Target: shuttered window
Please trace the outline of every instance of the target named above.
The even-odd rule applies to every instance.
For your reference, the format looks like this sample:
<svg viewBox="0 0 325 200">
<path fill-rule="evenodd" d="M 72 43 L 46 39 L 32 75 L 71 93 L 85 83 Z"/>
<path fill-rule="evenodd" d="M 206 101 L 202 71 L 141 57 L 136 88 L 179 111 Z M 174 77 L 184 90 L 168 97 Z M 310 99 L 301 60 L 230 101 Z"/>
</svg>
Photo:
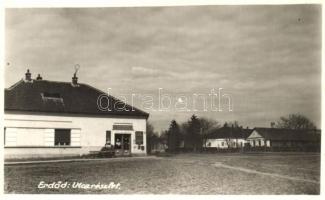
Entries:
<svg viewBox="0 0 325 200">
<path fill-rule="evenodd" d="M 143 132 L 141 131 L 137 131 L 135 132 L 136 142 L 137 145 L 142 145 L 143 143 Z"/>
<path fill-rule="evenodd" d="M 71 130 L 69 129 L 55 129 L 55 146 L 59 146 L 70 145 L 71 143 Z"/>
<path fill-rule="evenodd" d="M 106 143 L 111 143 L 111 131 L 106 131 Z"/>
</svg>

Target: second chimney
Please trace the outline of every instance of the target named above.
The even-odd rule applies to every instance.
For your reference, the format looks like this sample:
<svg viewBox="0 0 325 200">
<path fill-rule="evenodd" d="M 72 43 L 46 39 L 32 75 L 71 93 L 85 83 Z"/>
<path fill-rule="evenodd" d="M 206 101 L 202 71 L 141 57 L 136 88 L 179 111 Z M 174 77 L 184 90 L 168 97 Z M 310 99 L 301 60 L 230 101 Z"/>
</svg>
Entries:
<svg viewBox="0 0 325 200">
<path fill-rule="evenodd" d="M 25 74 L 25 81 L 27 82 L 31 82 L 32 81 L 31 76 L 30 70 L 28 68 L 27 71 Z"/>
<path fill-rule="evenodd" d="M 77 78 L 76 73 L 74 73 L 74 76 L 72 78 L 72 86 L 76 87 L 77 85 L 78 87 L 78 76 Z"/>
<path fill-rule="evenodd" d="M 39 73 L 36 79 L 37 80 L 42 80 L 42 78 Z"/>
</svg>

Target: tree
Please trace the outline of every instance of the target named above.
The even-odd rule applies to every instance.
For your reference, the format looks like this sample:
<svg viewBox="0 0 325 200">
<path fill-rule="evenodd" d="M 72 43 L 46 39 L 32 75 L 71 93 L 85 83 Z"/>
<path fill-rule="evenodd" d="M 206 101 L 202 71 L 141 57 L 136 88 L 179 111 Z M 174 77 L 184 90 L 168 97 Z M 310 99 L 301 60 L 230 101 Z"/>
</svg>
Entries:
<svg viewBox="0 0 325 200">
<path fill-rule="evenodd" d="M 201 118 L 199 119 L 200 123 L 201 131 L 200 130 L 202 141 L 202 143 L 204 144 L 200 145 L 206 147 L 206 143 L 208 134 L 213 130 L 219 128 L 220 128 L 220 123 L 215 120 L 210 119 L 206 118 Z"/>
<path fill-rule="evenodd" d="M 235 121 L 226 122 L 225 125 L 226 123 L 228 127 L 239 128 L 240 128 L 240 126 L 238 122 L 238 121 L 235 120 Z"/>
<path fill-rule="evenodd" d="M 226 143 L 228 147 L 229 148 L 233 148 L 237 147 L 238 143 L 238 138 L 233 135 L 237 133 L 236 132 L 240 131 L 244 128 L 243 127 L 242 125 L 239 125 L 239 122 L 235 120 L 236 121 L 225 122 L 224 126 L 222 127 L 229 129 L 229 137 L 226 138 Z M 248 127 L 247 128 L 248 130 Z"/>
<path fill-rule="evenodd" d="M 191 148 L 193 151 L 197 151 L 197 149 L 202 148 L 202 144 L 201 131 L 202 131 L 200 122 L 199 118 L 195 115 L 192 115 L 190 120 L 187 123 L 189 124 L 185 127 L 187 128 L 185 138 L 185 145 L 187 148 Z"/>
<path fill-rule="evenodd" d="M 166 147 L 167 144 L 168 146 L 168 130 L 164 130 L 162 131 L 161 132 L 161 133 L 159 137 L 160 143 Z"/>
<path fill-rule="evenodd" d="M 155 131 L 154 133 L 154 128 L 152 124 L 148 121 L 146 125 L 146 130 L 147 146 L 147 153 L 151 153 L 152 149 L 157 143 L 158 141 L 159 143 L 158 138 L 159 138 L 157 133 Z"/>
<path fill-rule="evenodd" d="M 316 127 L 313 122 L 306 117 L 306 116 L 299 114 L 291 114 L 287 117 L 281 117 L 276 126 L 278 128 L 282 128 L 299 130 L 314 129 L 316 129 Z"/>
<path fill-rule="evenodd" d="M 176 152 L 178 150 L 180 142 L 180 128 L 176 121 L 174 120 L 172 120 L 169 128 L 167 132 L 168 138 L 168 148 L 169 152 Z"/>
<path fill-rule="evenodd" d="M 189 126 L 188 122 L 184 122 L 180 124 L 180 133 L 179 137 L 180 143 L 180 148 L 187 148 L 187 144 L 186 143 L 188 135 Z"/>
</svg>

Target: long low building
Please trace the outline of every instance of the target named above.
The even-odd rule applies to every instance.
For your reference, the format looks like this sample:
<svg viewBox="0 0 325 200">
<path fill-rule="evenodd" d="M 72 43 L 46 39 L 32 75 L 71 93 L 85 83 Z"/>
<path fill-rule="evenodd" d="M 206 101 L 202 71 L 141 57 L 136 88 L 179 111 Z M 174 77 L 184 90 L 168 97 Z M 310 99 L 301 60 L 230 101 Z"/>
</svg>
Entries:
<svg viewBox="0 0 325 200">
<path fill-rule="evenodd" d="M 61 82 L 44 80 L 39 76 L 35 79 L 31 79 L 31 74 L 28 70 L 24 78 L 9 88 L 5 90 L 4 136 L 5 148 L 4 153 L 6 158 L 50 157 L 65 156 L 76 156 L 90 153 L 92 151 L 98 151 L 107 143 L 114 146 L 118 155 L 122 155 L 138 154 L 145 155 L 147 150 L 146 145 L 146 122 L 149 114 L 124 103 L 87 84 L 78 83 L 78 78 L 74 75 L 71 82 Z M 98 103 L 99 97 L 107 101 L 103 107 L 110 105 L 115 105 L 124 106 L 123 109 L 113 106 L 106 110 L 100 109 Z"/>
<path fill-rule="evenodd" d="M 319 150 L 320 146 L 321 139 L 321 135 L 319 130 L 296 130 L 290 129 L 268 128 L 254 128 L 252 132 L 247 139 L 247 141 L 250 145 L 250 147 L 267 147 L 275 149 L 282 149 L 289 148 L 287 149 L 301 148 L 305 150 Z"/>
<path fill-rule="evenodd" d="M 295 130 L 291 129 L 269 128 L 261 128 L 247 129 L 228 127 L 221 127 L 223 128 L 216 129 L 212 131 L 208 134 L 207 139 L 203 147 L 210 149 L 229 149 L 240 148 L 244 149 L 248 151 L 253 150 L 291 150 L 314 151 L 319 151 L 320 147 L 321 137 L 320 130 Z"/>
</svg>

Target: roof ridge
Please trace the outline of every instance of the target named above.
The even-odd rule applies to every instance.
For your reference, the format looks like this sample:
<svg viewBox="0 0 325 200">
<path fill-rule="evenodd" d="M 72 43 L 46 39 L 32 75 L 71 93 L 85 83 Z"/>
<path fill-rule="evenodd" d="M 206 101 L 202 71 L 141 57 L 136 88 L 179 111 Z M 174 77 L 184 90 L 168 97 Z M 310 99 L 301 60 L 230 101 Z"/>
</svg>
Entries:
<svg viewBox="0 0 325 200">
<path fill-rule="evenodd" d="M 313 129 L 297 129 L 283 128 L 279 128 L 265 127 L 254 127 L 254 129 L 266 129 L 281 130 L 287 130 L 298 131 L 315 130 Z"/>
<path fill-rule="evenodd" d="M 9 88 L 5 88 L 5 90 L 11 90 L 21 83 L 22 81 L 23 83 L 23 79 L 19 80 L 19 81 L 15 83 L 11 86 Z"/>
<path fill-rule="evenodd" d="M 45 80 L 39 80 L 33 79 L 34 81 L 39 82 L 45 82 L 60 83 L 67 84 L 71 84 L 71 82 L 59 81 Z M 25 79 L 22 79 L 20 80 L 8 88 L 4 88 L 7 90 L 10 90 L 14 88 L 19 84 L 25 81 L 23 80 Z"/>
<path fill-rule="evenodd" d="M 58 83 L 71 84 L 71 82 L 62 81 L 58 81 L 46 80 L 38 80 L 34 79 L 38 82 L 49 82 Z M 79 82 L 79 84 L 80 84 L 80 83 Z"/>
</svg>

